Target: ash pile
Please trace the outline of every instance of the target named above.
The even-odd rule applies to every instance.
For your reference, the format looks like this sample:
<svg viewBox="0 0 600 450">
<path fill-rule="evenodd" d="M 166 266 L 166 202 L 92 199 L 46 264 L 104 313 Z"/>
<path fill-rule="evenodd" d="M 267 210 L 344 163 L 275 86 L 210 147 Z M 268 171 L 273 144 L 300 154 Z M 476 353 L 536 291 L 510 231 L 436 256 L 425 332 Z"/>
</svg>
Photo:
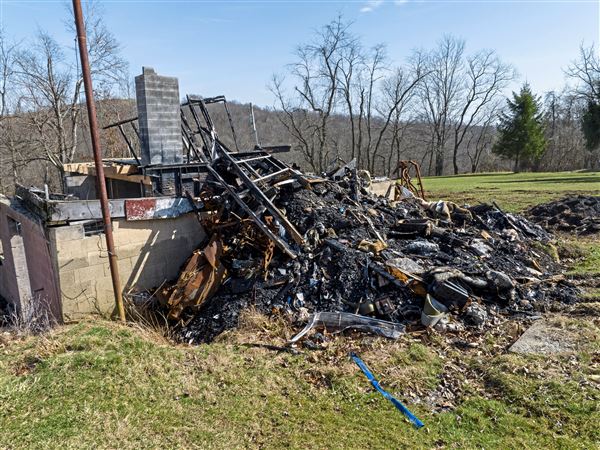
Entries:
<svg viewBox="0 0 600 450">
<path fill-rule="evenodd" d="M 600 196 L 589 196 L 579 195 L 577 196 L 571 196 L 555 201 L 535 206 L 528 211 L 528 216 L 535 222 L 547 228 L 562 231 L 573 232 L 581 235 L 600 233 Z"/>
<path fill-rule="evenodd" d="M 190 343 L 208 342 L 224 331 L 236 327 L 240 313 L 250 306 L 266 314 L 285 315 L 298 324 L 321 325 L 328 328 L 357 328 L 394 338 L 407 329 L 431 326 L 444 330 L 482 329 L 495 324 L 504 315 L 534 315 L 556 303 L 576 302 L 578 290 L 561 274 L 561 267 L 544 249 L 552 237 L 540 227 L 519 216 L 506 213 L 494 205 L 482 205 L 466 208 L 444 201 L 428 202 L 401 186 L 394 186 L 400 194 L 394 201 L 370 193 L 363 178 L 354 170 L 342 168 L 335 177 L 310 178 L 267 155 L 250 171 L 234 155 L 223 152 L 223 157 L 215 160 L 201 194 L 202 204 L 198 211 L 210 240 L 189 259 L 176 283 L 160 293 L 172 320 L 178 321 L 180 340 Z"/>
</svg>

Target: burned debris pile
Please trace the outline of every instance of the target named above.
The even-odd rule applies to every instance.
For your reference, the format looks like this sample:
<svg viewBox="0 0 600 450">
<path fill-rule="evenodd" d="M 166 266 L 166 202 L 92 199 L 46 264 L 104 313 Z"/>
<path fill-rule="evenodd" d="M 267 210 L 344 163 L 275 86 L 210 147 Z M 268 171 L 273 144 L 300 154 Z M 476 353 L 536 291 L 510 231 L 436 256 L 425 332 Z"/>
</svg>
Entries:
<svg viewBox="0 0 600 450">
<path fill-rule="evenodd" d="M 171 189 L 179 197 L 186 197 L 206 232 L 206 242 L 191 256 L 172 285 L 160 287 L 156 295 L 185 342 L 208 342 L 224 331 L 237 326 L 241 312 L 251 307 L 265 314 L 286 316 L 300 327 L 336 329 L 357 328 L 394 338 L 411 327 L 433 326 L 448 330 L 481 329 L 513 314 L 531 315 L 558 302 L 575 301 L 577 290 L 561 274 L 561 266 L 545 250 L 552 238 L 544 229 L 522 217 L 503 212 L 497 205 L 481 205 L 465 208 L 447 201 L 425 201 L 422 184 L 409 181 L 411 167 L 419 174 L 418 165 L 412 161 L 399 168 L 400 177 L 383 197 L 372 194 L 370 174 L 358 170 L 354 161 L 317 176 L 308 175 L 276 158 L 273 153 L 289 150 L 289 146 L 261 147 L 240 151 L 232 124 L 231 132 L 236 150 L 230 150 L 220 139 L 206 105 L 225 101 L 222 97 L 206 99 L 188 96 L 181 108 L 181 122 L 186 162 L 144 166 L 143 173 L 152 179 L 152 189 L 161 192 Z"/>
<path fill-rule="evenodd" d="M 533 221 L 545 227 L 561 231 L 574 232 L 578 234 L 594 234 L 600 232 L 600 196 L 591 196 L 580 195 L 567 197 L 562 199 L 532 207 L 527 213 Z"/>
<path fill-rule="evenodd" d="M 550 243 L 550 236 L 541 227 L 492 205 L 482 205 L 466 208 L 444 201 L 427 202 L 407 190 L 397 202 L 371 194 L 356 170 L 348 170 L 336 179 L 310 177 L 285 166 L 271 155 L 241 157 L 220 147 L 221 156 L 209 166 L 210 174 L 201 193 L 202 204 L 198 212 L 209 237 L 208 243 L 190 258 L 176 284 L 161 291 L 160 296 L 169 308 L 169 317 L 180 322 L 180 339 L 192 343 L 209 341 L 222 332 L 237 326 L 240 312 L 251 306 L 266 314 L 285 315 L 295 322 L 334 328 L 359 328 L 394 338 L 405 328 L 424 325 L 453 330 L 482 327 L 496 323 L 498 316 L 516 314 L 532 315 L 555 302 L 573 302 L 577 296 L 576 290 L 560 273 L 561 268 L 543 248 Z"/>
</svg>

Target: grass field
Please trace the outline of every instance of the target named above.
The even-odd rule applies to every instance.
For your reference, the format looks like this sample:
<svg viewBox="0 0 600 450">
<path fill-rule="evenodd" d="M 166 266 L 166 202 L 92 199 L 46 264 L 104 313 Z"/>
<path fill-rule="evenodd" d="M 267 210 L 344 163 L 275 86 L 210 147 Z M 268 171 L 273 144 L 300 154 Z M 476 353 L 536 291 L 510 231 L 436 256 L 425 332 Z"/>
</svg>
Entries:
<svg viewBox="0 0 600 450">
<path fill-rule="evenodd" d="M 429 177 L 424 179 L 424 186 L 427 193 L 431 198 L 442 198 L 473 204 L 495 200 L 503 208 L 509 211 L 519 211 L 536 204 L 546 202 L 566 195 L 580 193 L 600 195 L 600 172 L 579 172 L 543 173 L 503 173 L 440 177 Z"/>
<path fill-rule="evenodd" d="M 216 343 L 194 347 L 174 345 L 153 330 L 99 321 L 67 325 L 39 337 L 0 331 L 0 449 L 51 448 L 341 448 L 598 448 L 600 437 L 600 303 L 589 302 L 560 313 L 549 313 L 548 320 L 578 337 L 579 351 L 568 355 L 544 357 L 511 355 L 505 350 L 524 330 L 517 322 L 508 321 L 491 333 L 470 336 L 471 347 L 458 345 L 447 336 L 434 333 L 407 335 L 394 343 L 369 336 L 335 338 L 322 350 L 295 354 L 276 352 L 257 345 L 263 343 L 280 345 L 294 332 L 284 320 L 269 320 L 254 314 L 246 314 L 240 330 L 225 335 Z M 457 200 L 494 198 L 511 211 L 568 192 L 598 192 L 597 174 L 556 174 L 554 182 L 549 174 L 492 175 L 425 179 L 430 196 Z M 597 240 L 578 241 L 562 238 L 563 255 L 571 251 L 573 276 L 598 279 L 600 262 Z M 392 405 L 375 392 L 346 354 L 355 350 L 371 368 L 383 386 L 407 404 L 427 426 L 416 431 Z M 458 395 L 445 398 L 446 410 L 434 408 L 429 400 L 449 391 Z"/>
</svg>

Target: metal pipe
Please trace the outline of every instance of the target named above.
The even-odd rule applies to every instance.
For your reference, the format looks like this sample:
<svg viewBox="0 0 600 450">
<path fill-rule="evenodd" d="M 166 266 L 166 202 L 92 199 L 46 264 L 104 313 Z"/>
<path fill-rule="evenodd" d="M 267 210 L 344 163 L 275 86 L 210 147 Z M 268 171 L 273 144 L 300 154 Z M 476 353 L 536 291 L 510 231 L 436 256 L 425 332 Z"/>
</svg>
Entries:
<svg viewBox="0 0 600 450">
<path fill-rule="evenodd" d="M 73 0 L 73 6 L 83 78 L 90 129 L 96 172 L 98 193 L 100 194 L 100 201 L 109 260 L 110 269 L 115 299 L 116 310 L 121 321 L 125 321 L 125 313 L 119 276 L 117 256 L 115 250 L 112 230 L 112 226 L 105 180 L 103 166 L 95 104 L 93 94 L 92 82 L 88 57 L 86 34 L 81 5 L 80 0 Z"/>
<path fill-rule="evenodd" d="M 126 124 L 138 120 L 138 118 L 137 116 L 132 118 L 122 120 L 108 125 L 102 128 L 105 129 L 110 129 L 110 128 Z"/>
</svg>

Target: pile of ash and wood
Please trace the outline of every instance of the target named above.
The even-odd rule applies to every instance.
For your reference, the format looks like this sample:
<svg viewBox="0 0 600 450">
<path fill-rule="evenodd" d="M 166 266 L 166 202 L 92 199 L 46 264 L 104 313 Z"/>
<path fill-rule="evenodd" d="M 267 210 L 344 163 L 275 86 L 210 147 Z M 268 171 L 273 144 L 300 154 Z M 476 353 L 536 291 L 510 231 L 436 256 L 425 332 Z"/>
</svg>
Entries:
<svg viewBox="0 0 600 450">
<path fill-rule="evenodd" d="M 600 233 L 600 196 L 594 196 L 578 195 L 576 196 L 570 196 L 551 202 L 538 205 L 531 208 L 528 212 L 531 220 L 545 227 L 561 231 L 573 232 L 582 235 Z"/>
<path fill-rule="evenodd" d="M 432 325 L 443 330 L 460 330 L 490 326 L 503 316 L 534 315 L 558 303 L 571 303 L 577 300 L 578 291 L 562 273 L 562 267 L 550 254 L 551 236 L 539 226 L 519 216 L 504 212 L 495 206 L 485 204 L 464 208 L 445 201 L 427 202 L 403 187 L 396 186 L 401 196 L 395 201 L 371 194 L 354 169 L 339 170 L 336 177 L 308 177 L 290 168 L 284 177 L 272 177 L 269 186 L 250 180 L 242 170 L 245 165 L 224 154 L 230 161 L 213 163 L 201 197 L 203 201 L 198 211 L 209 239 L 188 261 L 176 283 L 161 290 L 158 295 L 172 320 L 177 322 L 180 340 L 191 343 L 210 341 L 224 331 L 236 327 L 241 312 L 250 306 L 266 314 L 286 315 L 299 326 L 306 323 L 334 328 L 357 328 L 392 337 L 408 329 Z M 257 180 L 268 178 L 255 167 L 251 170 Z"/>
<path fill-rule="evenodd" d="M 503 212 L 496 204 L 464 208 L 447 201 L 426 202 L 422 185 L 417 188 L 410 179 L 411 166 L 421 180 L 417 163 L 407 160 L 398 165 L 399 181 L 390 185 L 395 195 L 377 196 L 370 191 L 370 175 L 357 170 L 355 161 L 318 176 L 310 176 L 276 158 L 273 153 L 289 150 L 289 146 L 256 147 L 248 151 L 232 151 L 220 140 L 206 104 L 225 101 L 223 96 L 209 99 L 190 97 L 182 107 L 182 129 L 190 172 L 185 180 L 193 179 L 194 197 L 182 186 L 206 232 L 207 239 L 185 264 L 177 280 L 154 293 L 184 342 L 205 342 L 238 325 L 240 313 L 250 307 L 266 314 L 286 315 L 294 324 L 333 329 L 357 328 L 393 338 L 411 328 L 427 326 L 445 330 L 485 329 L 508 316 L 532 316 L 549 307 L 577 301 L 578 289 L 563 276 L 561 264 L 552 258 L 551 237 L 544 229 L 522 217 Z"/>
</svg>

